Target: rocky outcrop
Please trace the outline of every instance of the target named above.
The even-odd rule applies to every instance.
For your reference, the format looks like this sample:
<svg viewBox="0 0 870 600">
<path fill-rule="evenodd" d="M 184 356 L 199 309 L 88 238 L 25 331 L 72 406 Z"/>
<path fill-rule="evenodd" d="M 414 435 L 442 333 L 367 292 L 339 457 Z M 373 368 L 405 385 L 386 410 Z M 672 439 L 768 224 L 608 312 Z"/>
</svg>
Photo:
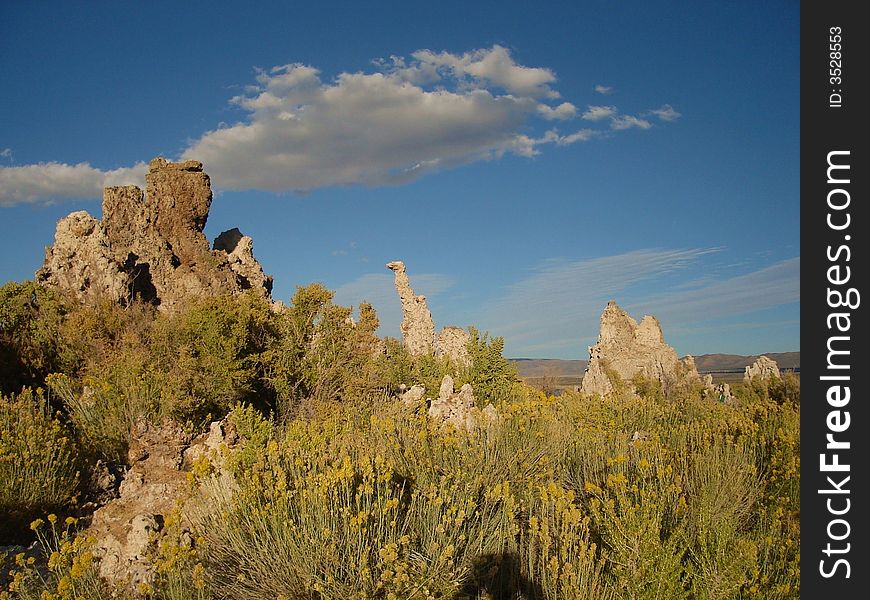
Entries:
<svg viewBox="0 0 870 600">
<path fill-rule="evenodd" d="M 443 328 L 436 339 L 435 348 L 435 355 L 440 358 L 445 357 L 451 360 L 451 362 L 461 368 L 469 366 L 471 362 L 468 350 L 468 345 L 470 338 L 466 330 L 453 326 L 448 326 Z"/>
<path fill-rule="evenodd" d="M 750 383 L 754 381 L 764 381 L 772 379 L 779 379 L 781 376 L 780 371 L 776 362 L 768 357 L 762 355 L 751 365 L 745 367 L 744 376 L 744 383 Z"/>
<path fill-rule="evenodd" d="M 482 410 L 478 409 L 471 384 L 464 383 L 459 392 L 454 392 L 454 382 L 452 377 L 445 375 L 440 385 L 438 397 L 430 401 L 428 413 L 431 418 L 451 424 L 460 429 L 471 430 L 478 426 L 494 420 L 498 418 L 498 414 L 495 408 L 490 404 Z"/>
<path fill-rule="evenodd" d="M 704 393 L 706 398 L 710 398 L 727 404 L 733 404 L 736 400 L 731 391 L 730 385 L 726 383 L 722 383 L 714 385 L 711 380 L 709 386 L 705 388 Z"/>
<path fill-rule="evenodd" d="M 627 383 L 638 374 L 663 383 L 700 379 L 691 356 L 681 362 L 674 349 L 665 342 L 660 323 L 655 317 L 645 315 L 639 324 L 614 302 L 610 301 L 601 316 L 599 337 L 596 344 L 589 348 L 590 356 L 580 390 L 588 394 L 598 394 L 603 397 L 613 392 L 613 383 L 609 375 L 611 372 Z"/>
<path fill-rule="evenodd" d="M 262 267 L 253 255 L 253 241 L 251 237 L 243 235 L 237 227 L 220 234 L 215 240 L 213 247 L 215 252 L 224 251 L 227 255 L 229 266 L 236 276 L 236 282 L 242 290 L 254 288 L 271 291 L 272 283 L 272 278 L 264 273 Z"/>
<path fill-rule="evenodd" d="M 415 384 L 409 389 L 403 392 L 400 396 L 401 401 L 406 405 L 410 407 L 417 407 L 425 397 L 425 387 L 420 384 Z"/>
<path fill-rule="evenodd" d="M 385 266 L 395 273 L 395 286 L 401 302 L 403 317 L 401 328 L 404 346 L 412 356 L 427 355 L 434 353 L 435 335 L 434 323 L 424 296 L 415 294 L 410 285 L 410 281 L 406 273 L 405 266 L 402 261 L 392 261 Z"/>
<path fill-rule="evenodd" d="M 238 437 L 232 427 L 225 421 L 212 423 L 209 433 L 192 440 L 180 425 L 166 420 L 158 426 L 141 419 L 136 423 L 128 454 L 129 468 L 114 498 L 94 512 L 87 534 L 96 540 L 94 553 L 100 560 L 100 576 L 117 586 L 126 586 L 135 591 L 141 583 L 150 584 L 156 575 L 151 560 L 166 517 L 176 509 L 177 503 L 185 497 L 189 489 L 188 470 L 195 461 L 204 458 L 217 468 L 223 467 L 224 452 L 237 443 Z"/>
<path fill-rule="evenodd" d="M 403 261 L 393 261 L 385 265 L 395 273 L 395 286 L 401 302 L 403 317 L 401 328 L 404 346 L 412 356 L 430 355 L 449 358 L 458 368 L 466 367 L 471 363 L 467 348 L 470 337 L 464 329 L 452 326 L 445 327 L 436 337 L 434 323 L 424 296 L 415 294 L 412 288 Z"/>
<path fill-rule="evenodd" d="M 137 298 L 157 304 L 164 310 L 171 310 L 185 298 L 211 296 L 253 289 L 269 297 L 273 280 L 265 274 L 253 256 L 251 239 L 244 236 L 236 229 L 220 234 L 212 251 L 203 233 L 212 200 L 210 180 L 199 161 L 170 162 L 156 157 L 149 165 L 145 191 L 135 186 L 108 187 L 104 189 L 101 221 L 82 211 L 71 214 L 57 223 L 54 246 L 47 248 L 44 266 L 36 272 L 36 280 L 48 286 L 70 291 L 85 303 L 96 296 L 107 296 L 123 304 Z"/>
</svg>

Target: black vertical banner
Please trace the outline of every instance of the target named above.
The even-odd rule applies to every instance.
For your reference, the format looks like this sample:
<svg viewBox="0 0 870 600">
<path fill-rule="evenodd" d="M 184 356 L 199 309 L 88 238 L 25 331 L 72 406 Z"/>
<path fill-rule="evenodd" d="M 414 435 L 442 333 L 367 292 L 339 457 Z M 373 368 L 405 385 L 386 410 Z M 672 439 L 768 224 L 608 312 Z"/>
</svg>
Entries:
<svg viewBox="0 0 870 600">
<path fill-rule="evenodd" d="M 869 344 L 866 313 L 870 308 L 870 291 L 866 287 L 868 264 L 866 237 L 870 235 L 870 222 L 866 208 L 870 161 L 867 150 L 868 80 L 870 23 L 858 14 L 861 3 L 813 1 L 801 5 L 801 339 L 801 591 L 804 598 L 826 597 L 839 599 L 866 598 L 870 591 L 870 532 L 866 526 L 870 500 L 870 409 L 870 366 L 867 362 Z"/>
</svg>

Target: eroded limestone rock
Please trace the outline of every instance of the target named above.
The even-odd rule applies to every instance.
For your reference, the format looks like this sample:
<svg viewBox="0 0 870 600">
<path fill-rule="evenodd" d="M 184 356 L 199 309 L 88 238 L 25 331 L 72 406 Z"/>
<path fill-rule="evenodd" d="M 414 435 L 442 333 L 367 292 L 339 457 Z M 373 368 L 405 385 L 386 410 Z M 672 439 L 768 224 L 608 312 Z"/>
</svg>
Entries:
<svg viewBox="0 0 870 600">
<path fill-rule="evenodd" d="M 590 356 L 580 390 L 588 394 L 598 394 L 603 397 L 613 392 L 613 384 L 608 375 L 608 370 L 614 373 L 626 383 L 639 374 L 662 383 L 700 379 L 691 356 L 681 362 L 674 349 L 665 342 L 660 323 L 655 317 L 645 315 L 639 324 L 614 302 L 610 301 L 602 313 L 599 337 L 597 343 L 589 349 Z"/>
<path fill-rule="evenodd" d="M 434 323 L 424 296 L 414 294 L 403 261 L 393 261 L 385 265 L 395 273 L 395 286 L 400 298 L 403 314 L 401 328 L 404 346 L 412 356 L 431 355 L 449 358 L 456 366 L 463 368 L 471 365 L 467 347 L 470 337 L 464 329 L 452 326 L 444 327 L 436 337 Z"/>
<path fill-rule="evenodd" d="M 70 291 L 85 303 L 95 296 L 107 296 L 119 302 L 128 302 L 136 298 L 155 303 L 163 310 L 171 310 L 185 298 L 209 296 L 254 289 L 269 297 L 271 290 L 271 280 L 253 257 L 251 240 L 234 229 L 219 236 L 221 247 L 211 250 L 203 233 L 212 199 L 210 180 L 199 161 L 170 162 L 158 157 L 151 161 L 146 179 L 146 192 L 135 186 L 106 187 L 103 194 L 103 217 L 101 221 L 82 211 L 74 213 L 58 222 L 54 246 L 47 248 L 44 266 L 36 272 L 36 280 L 48 286 Z"/>
<path fill-rule="evenodd" d="M 190 490 L 186 471 L 197 458 L 205 457 L 218 469 L 222 468 L 226 452 L 237 443 L 238 438 L 233 427 L 226 421 L 212 423 L 209 433 L 192 440 L 180 425 L 166 419 L 158 426 L 141 419 L 136 424 L 128 453 L 129 468 L 120 485 L 116 498 L 109 501 L 94 512 L 87 534 L 96 540 L 94 554 L 100 558 L 100 576 L 117 586 L 127 586 L 134 592 L 141 583 L 151 584 L 155 576 L 154 566 L 151 561 L 166 518 Z"/>
<path fill-rule="evenodd" d="M 385 266 L 395 273 L 395 286 L 400 298 L 403 314 L 401 328 L 404 344 L 409 353 L 413 356 L 432 354 L 434 350 L 435 336 L 434 323 L 424 296 L 415 294 L 411 286 L 403 261 L 392 261 Z"/>
<path fill-rule="evenodd" d="M 774 360 L 762 355 L 751 365 L 745 367 L 744 378 L 744 383 L 750 383 L 754 381 L 764 381 L 772 379 L 779 379 L 781 375 L 777 364 Z"/>
<path fill-rule="evenodd" d="M 468 351 L 468 345 L 470 338 L 466 330 L 459 327 L 451 326 L 447 326 L 442 329 L 437 338 L 435 346 L 435 355 L 440 358 L 445 357 L 449 359 L 452 363 L 460 368 L 464 368 L 470 366 L 471 360 Z"/>
<path fill-rule="evenodd" d="M 237 227 L 220 234 L 214 241 L 214 250 L 226 252 L 230 268 L 236 275 L 236 284 L 243 290 L 252 288 L 263 289 L 270 293 L 273 285 L 273 278 L 264 273 L 262 267 L 253 255 L 253 241 L 251 237 L 243 235 Z"/>
<path fill-rule="evenodd" d="M 415 384 L 409 389 L 401 394 L 400 399 L 406 406 L 414 407 L 418 406 L 425 396 L 425 387 L 420 384 Z"/>
<path fill-rule="evenodd" d="M 498 414 L 495 408 L 490 404 L 482 410 L 476 407 L 476 402 L 471 384 L 466 382 L 461 388 L 459 392 L 454 392 L 454 380 L 449 375 L 445 375 L 440 385 L 438 397 L 430 402 L 428 413 L 430 417 L 453 425 L 458 428 L 470 430 L 478 426 L 498 419 Z"/>
</svg>

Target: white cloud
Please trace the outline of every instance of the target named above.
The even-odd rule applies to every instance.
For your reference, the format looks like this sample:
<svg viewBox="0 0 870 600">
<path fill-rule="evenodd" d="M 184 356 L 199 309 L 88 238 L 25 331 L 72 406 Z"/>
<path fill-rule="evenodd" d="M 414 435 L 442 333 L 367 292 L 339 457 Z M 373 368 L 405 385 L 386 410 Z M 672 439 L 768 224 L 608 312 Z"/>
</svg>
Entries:
<svg viewBox="0 0 870 600">
<path fill-rule="evenodd" d="M 611 128 L 618 131 L 632 128 L 647 129 L 651 128 L 652 124 L 647 120 L 629 115 L 622 115 L 624 116 L 612 117 L 611 122 Z"/>
<path fill-rule="evenodd" d="M 598 121 L 606 118 L 615 116 L 617 113 L 616 107 L 612 106 L 594 106 L 590 105 L 581 117 L 585 120 L 594 121 Z"/>
<path fill-rule="evenodd" d="M 607 86 L 599 84 L 594 87 L 594 91 L 600 94 L 605 95 L 609 95 L 614 92 L 614 88 L 611 86 Z"/>
<path fill-rule="evenodd" d="M 491 49 L 481 49 L 465 53 L 460 56 L 446 52 L 436 53 L 426 50 L 417 51 L 412 55 L 420 64 L 417 68 L 425 72 L 427 68 L 439 70 L 448 70 L 453 77 L 462 77 L 466 76 L 483 83 L 488 83 L 501 88 L 512 94 L 528 97 L 558 98 L 559 94 L 548 86 L 556 81 L 555 73 L 545 68 L 531 68 L 516 64 L 507 49 L 495 44 Z"/>
<path fill-rule="evenodd" d="M 554 130 L 541 133 L 542 123 L 575 119 L 579 112 L 572 102 L 557 102 L 556 75 L 549 69 L 518 64 L 506 48 L 498 45 L 461 54 L 418 50 L 408 60 L 398 57 L 376 61 L 373 72 L 341 73 L 327 80 L 314 66 L 294 63 L 257 71 L 254 83 L 229 101 L 245 114 L 237 123 L 221 124 L 190 142 L 180 158 L 201 160 L 218 190 L 258 189 L 279 192 L 302 192 L 326 186 L 353 185 L 381 186 L 408 183 L 427 174 L 509 154 L 530 157 L 538 155 L 545 144 L 563 146 L 605 135 L 607 130 L 585 129 L 567 134 Z M 62 198 L 99 197 L 102 185 L 140 182 L 144 165 L 106 172 L 85 162 L 75 165 L 52 162 L 20 167 L 0 167 L 0 205 L 55 201 Z M 585 120 L 611 118 L 610 130 L 651 127 L 650 123 L 636 117 L 618 117 L 614 107 L 591 107 L 584 114 Z"/>
<path fill-rule="evenodd" d="M 544 104 L 538 105 L 538 110 L 542 117 L 548 120 L 554 120 L 556 119 L 563 120 L 572 118 L 576 116 L 576 107 L 572 104 L 568 102 L 564 102 L 556 107 L 551 107 Z"/>
<path fill-rule="evenodd" d="M 656 116 L 660 119 L 667 122 L 671 122 L 676 120 L 682 115 L 678 112 L 669 104 L 666 104 L 661 107 L 657 109 L 651 110 L 650 113 Z"/>
<path fill-rule="evenodd" d="M 28 165 L 9 167 L 0 167 L 0 206 L 9 206 L 20 203 L 50 203 L 56 199 L 79 198 L 95 198 L 101 196 L 103 187 L 108 186 L 132 184 L 143 185 L 147 165 L 139 163 L 132 167 L 106 171 L 99 170 L 86 163 L 72 165 L 54 162 Z"/>
<path fill-rule="evenodd" d="M 559 137 L 556 142 L 559 145 L 569 145 L 579 141 L 588 141 L 601 135 L 601 132 L 597 130 L 587 129 L 583 129 L 571 134 Z"/>
<path fill-rule="evenodd" d="M 232 101 L 250 113 L 250 120 L 206 133 L 184 152 L 184 158 L 200 159 L 222 189 L 255 189 L 303 191 L 330 185 L 383 185 L 404 183 L 434 171 L 501 156 L 507 152 L 532 157 L 541 142 L 519 132 L 536 116 L 549 120 L 574 118 L 577 109 L 568 101 L 552 107 L 538 98 L 557 96 L 549 86 L 556 79 L 550 70 L 516 65 L 506 49 L 496 46 L 460 55 L 423 50 L 414 53 L 411 64 L 394 57 L 375 73 L 341 73 L 333 82 L 323 82 L 317 69 L 296 63 L 258 73 L 256 87 Z M 496 93 L 491 86 L 504 88 L 508 94 Z M 439 83 L 427 88 L 421 82 Z"/>
<path fill-rule="evenodd" d="M 401 338 L 400 326 L 402 319 L 401 305 L 394 286 L 394 276 L 389 273 L 369 273 L 338 287 L 335 291 L 334 301 L 340 305 L 357 307 L 361 301 L 367 301 L 375 308 L 380 322 L 379 335 Z M 453 287 L 454 281 L 451 277 L 441 274 L 410 274 L 411 283 L 416 294 L 424 295 L 431 306 L 431 300 Z"/>
<path fill-rule="evenodd" d="M 5 149 L 0 150 L 0 157 L 4 158 L 8 158 L 11 159 L 13 155 L 13 152 L 11 148 L 3 148 Z"/>
</svg>

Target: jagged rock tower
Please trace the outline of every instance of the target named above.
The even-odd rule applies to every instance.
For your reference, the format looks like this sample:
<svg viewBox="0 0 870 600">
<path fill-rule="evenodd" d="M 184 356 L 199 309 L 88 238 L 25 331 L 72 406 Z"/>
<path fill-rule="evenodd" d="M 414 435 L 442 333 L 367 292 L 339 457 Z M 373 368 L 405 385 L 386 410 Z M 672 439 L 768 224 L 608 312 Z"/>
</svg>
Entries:
<svg viewBox="0 0 870 600">
<path fill-rule="evenodd" d="M 37 281 L 47 286 L 70 291 L 83 301 L 104 295 L 124 304 L 136 298 L 157 304 L 162 310 L 172 310 L 183 298 L 209 296 L 255 289 L 267 297 L 271 295 L 272 278 L 264 274 L 252 251 L 252 240 L 235 229 L 223 233 L 218 237 L 213 251 L 203 233 L 212 200 L 210 180 L 199 161 L 170 162 L 159 157 L 150 161 L 145 192 L 136 186 L 109 187 L 104 189 L 102 222 L 84 211 L 74 212 L 58 222 L 53 246 L 47 248 L 44 266 L 35 273 Z"/>
<path fill-rule="evenodd" d="M 403 314 L 401 328 L 404 346 L 412 356 L 429 355 L 448 357 L 457 365 L 466 366 L 470 363 L 467 347 L 469 337 L 466 331 L 458 327 L 450 326 L 443 328 L 436 338 L 434 323 L 424 296 L 415 294 L 412 288 L 403 261 L 393 261 L 386 264 L 387 268 L 395 273 L 395 286 L 401 302 Z"/>
<path fill-rule="evenodd" d="M 624 381 L 628 381 L 639 373 L 649 378 L 663 382 L 680 378 L 701 380 L 691 356 L 681 362 L 674 349 L 665 343 L 660 323 L 655 317 L 645 315 L 639 324 L 614 302 L 610 301 L 602 313 L 599 336 L 596 344 L 589 348 L 589 359 L 580 390 L 586 393 L 606 396 L 614 390 L 606 370 L 612 370 Z"/>
<path fill-rule="evenodd" d="M 745 367 L 744 376 L 744 383 L 750 383 L 753 381 L 764 381 L 772 379 L 778 379 L 782 377 L 776 361 L 766 356 L 762 355 L 751 365 Z"/>
</svg>

